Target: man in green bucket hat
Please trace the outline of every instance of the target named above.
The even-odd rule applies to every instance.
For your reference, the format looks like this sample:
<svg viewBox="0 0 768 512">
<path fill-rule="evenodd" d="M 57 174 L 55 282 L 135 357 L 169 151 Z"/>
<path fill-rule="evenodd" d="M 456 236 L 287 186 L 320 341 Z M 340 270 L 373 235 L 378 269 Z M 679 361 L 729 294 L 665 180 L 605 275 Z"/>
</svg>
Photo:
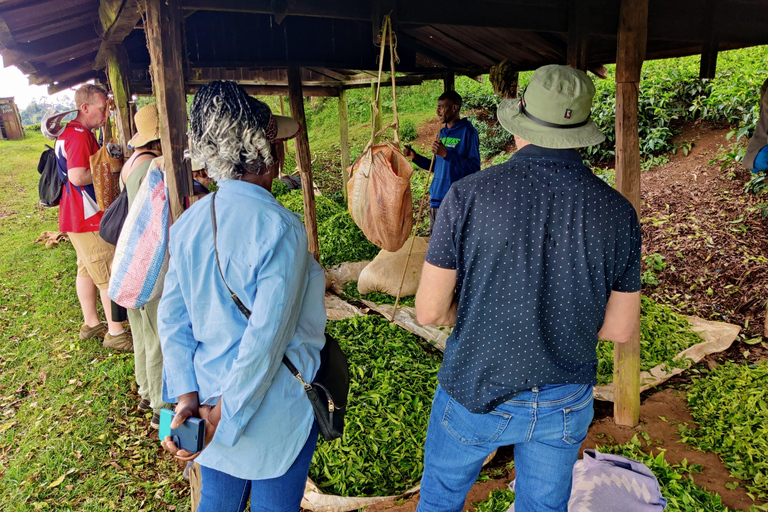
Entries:
<svg viewBox="0 0 768 512">
<path fill-rule="evenodd" d="M 419 512 L 461 512 L 466 494 L 476 479 L 486 457 L 500 446 L 514 445 L 516 512 L 566 512 L 570 494 L 572 469 L 593 416 L 592 389 L 596 381 L 598 339 L 626 342 L 636 327 L 640 300 L 640 229 L 636 211 L 625 198 L 598 178 L 585 166 L 576 148 L 600 144 L 605 138 L 589 117 L 595 88 L 586 73 L 560 64 L 538 68 L 520 99 L 502 101 L 497 113 L 501 125 L 515 136 L 517 151 L 509 161 L 455 182 L 443 200 L 429 246 L 415 304 L 420 324 L 456 325 L 447 342 L 428 428 Z"/>
</svg>

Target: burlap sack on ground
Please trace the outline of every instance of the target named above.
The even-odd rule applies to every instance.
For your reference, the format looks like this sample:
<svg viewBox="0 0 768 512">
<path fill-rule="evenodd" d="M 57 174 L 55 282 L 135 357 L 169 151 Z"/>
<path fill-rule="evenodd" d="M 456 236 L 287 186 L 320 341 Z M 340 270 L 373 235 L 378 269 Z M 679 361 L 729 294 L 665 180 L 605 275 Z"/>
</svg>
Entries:
<svg viewBox="0 0 768 512">
<path fill-rule="evenodd" d="M 408 159 L 403 156 L 395 144 L 389 142 L 366 149 L 346 171 L 350 177 L 347 187 L 350 213 L 354 221 L 372 243 L 383 249 L 394 252 L 401 248 L 411 233 L 413 222 L 412 198 L 410 181 L 413 170 Z"/>
<path fill-rule="evenodd" d="M 411 240 L 409 239 L 396 253 L 383 250 L 363 269 L 358 279 L 358 292 L 363 295 L 373 292 L 382 292 L 393 296 L 397 296 L 403 271 L 411 244 Z M 428 246 L 429 238 L 425 237 L 416 237 L 413 243 L 413 248 L 403 284 L 401 297 L 413 296 L 417 291 Z"/>
</svg>

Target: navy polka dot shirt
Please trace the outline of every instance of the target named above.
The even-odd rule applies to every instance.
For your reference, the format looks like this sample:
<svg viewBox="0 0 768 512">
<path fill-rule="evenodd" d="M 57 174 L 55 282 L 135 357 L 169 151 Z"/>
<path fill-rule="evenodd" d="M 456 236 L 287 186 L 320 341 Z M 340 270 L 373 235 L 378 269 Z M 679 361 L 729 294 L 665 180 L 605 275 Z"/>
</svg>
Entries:
<svg viewBox="0 0 768 512">
<path fill-rule="evenodd" d="M 458 321 L 448 341 L 438 380 L 447 393 L 473 413 L 487 413 L 525 389 L 552 384 L 596 384 L 596 345 L 610 291 L 633 292 L 640 290 L 641 246 L 639 222 L 634 208 L 624 197 L 590 172 L 576 150 L 552 150 L 529 145 L 518 151 L 509 161 L 455 182 L 441 204 L 425 261 L 438 267 L 457 270 Z"/>
</svg>

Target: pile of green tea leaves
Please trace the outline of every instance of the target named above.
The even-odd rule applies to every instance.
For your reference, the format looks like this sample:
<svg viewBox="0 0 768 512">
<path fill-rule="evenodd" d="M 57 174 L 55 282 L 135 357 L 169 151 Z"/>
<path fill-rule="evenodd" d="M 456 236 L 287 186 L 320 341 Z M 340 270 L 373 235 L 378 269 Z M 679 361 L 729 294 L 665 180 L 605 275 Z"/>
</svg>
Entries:
<svg viewBox="0 0 768 512">
<path fill-rule="evenodd" d="M 689 321 L 665 305 L 659 304 L 647 297 L 642 297 L 641 306 L 641 371 L 647 371 L 663 363 L 667 369 L 678 368 L 684 368 L 688 366 L 688 360 L 684 358 L 674 359 L 677 354 L 694 345 L 704 341 L 699 335 L 691 330 Z M 598 360 L 598 373 L 597 378 L 599 386 L 613 382 L 614 358 L 613 342 L 601 340 L 598 344 L 597 350 Z"/>
<path fill-rule="evenodd" d="M 381 250 L 368 240 L 363 233 L 357 226 L 345 208 L 330 198 L 323 195 L 315 195 L 316 215 L 318 227 L 318 241 L 320 249 L 320 264 L 326 267 L 332 266 L 343 262 L 353 262 L 373 259 Z M 303 216 L 303 198 L 301 190 L 285 191 L 282 186 L 276 186 L 273 182 L 273 193 L 276 197 L 286 208 L 295 213 Z"/>
<path fill-rule="evenodd" d="M 396 297 L 382 292 L 373 292 L 363 295 L 358 292 L 356 279 L 348 282 L 344 285 L 343 292 L 343 299 L 350 301 L 359 301 L 363 299 L 379 304 L 394 304 L 396 300 Z M 415 306 L 415 296 L 411 296 L 407 297 L 401 297 L 399 303 L 400 306 Z"/>
<path fill-rule="evenodd" d="M 377 316 L 372 315 L 328 322 L 327 332 L 337 340 L 347 356 L 350 370 L 350 391 L 343 438 L 330 442 L 319 441 L 310 470 L 310 477 L 324 493 L 343 496 L 379 496 L 399 494 L 415 485 L 423 473 L 423 452 L 432 400 L 437 383 L 436 377 L 441 361 L 440 355 L 426 352 L 417 337 Z"/>
<path fill-rule="evenodd" d="M 703 451 L 711 451 L 718 454 L 733 477 L 749 482 L 745 486 L 750 495 L 762 501 L 768 501 L 768 398 L 765 393 L 768 388 L 768 360 L 757 364 L 735 364 L 729 361 L 717 367 L 703 377 L 695 381 L 687 393 L 688 408 L 697 426 L 680 425 L 681 440 Z"/>
<path fill-rule="evenodd" d="M 664 512 L 726 512 L 730 510 L 722 502 L 721 498 L 716 494 L 696 485 L 693 480 L 693 474 L 701 472 L 702 466 L 695 464 L 689 464 L 685 459 L 679 464 L 671 464 L 665 460 L 663 450 L 654 456 L 652 451 L 650 456 L 641 450 L 642 441 L 636 435 L 625 445 L 598 446 L 597 450 L 603 453 L 617 454 L 634 459 L 646 465 L 658 479 L 662 495 L 667 499 L 667 506 Z"/>
<path fill-rule="evenodd" d="M 508 489 L 498 489 L 492 491 L 487 499 L 481 502 L 472 503 L 475 508 L 476 512 L 506 512 L 514 502 L 515 498 L 515 492 Z"/>
</svg>

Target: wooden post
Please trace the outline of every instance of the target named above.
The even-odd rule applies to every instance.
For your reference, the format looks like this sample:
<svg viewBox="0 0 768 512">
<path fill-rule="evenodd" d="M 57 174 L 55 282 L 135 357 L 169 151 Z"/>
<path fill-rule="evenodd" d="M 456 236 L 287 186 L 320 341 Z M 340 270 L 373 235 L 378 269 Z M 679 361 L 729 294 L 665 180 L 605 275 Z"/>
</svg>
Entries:
<svg viewBox="0 0 768 512">
<path fill-rule="evenodd" d="M 638 107 L 640 72 L 645 55 L 647 39 L 648 0 L 622 0 L 619 24 L 616 76 L 616 189 L 630 201 L 639 215 L 640 211 L 640 164 L 638 118 Z M 638 321 L 638 326 L 628 342 L 614 345 L 614 419 L 617 424 L 635 426 L 639 420 L 640 394 L 640 334 Z"/>
<path fill-rule="evenodd" d="M 339 95 L 338 102 L 339 131 L 340 135 L 341 163 L 341 167 L 343 182 L 343 194 L 346 201 L 347 198 L 347 184 L 349 180 L 347 169 L 350 165 L 349 136 L 348 109 L 346 91 L 342 88 Z"/>
<path fill-rule="evenodd" d="M 719 48 L 718 27 L 717 19 L 719 2 L 715 0 L 707 0 L 704 7 L 705 11 L 704 15 L 705 17 L 704 28 L 705 38 L 702 47 L 702 51 L 700 65 L 700 79 L 711 79 L 715 78 L 717 57 Z"/>
<path fill-rule="evenodd" d="M 186 94 L 182 58 L 184 54 L 181 42 L 181 25 L 180 0 L 144 0 L 146 36 L 149 48 L 153 86 L 159 113 L 164 166 L 168 188 L 171 214 L 174 221 L 184 212 L 183 197 L 192 195 L 192 183 L 191 168 L 183 157 L 183 152 L 187 145 L 187 123 Z"/>
<path fill-rule="evenodd" d="M 303 100 L 301 72 L 300 66 L 288 65 L 288 77 L 289 99 L 292 117 L 298 122 L 301 127 L 300 133 L 296 138 L 296 157 L 300 169 L 304 203 L 304 218 L 308 241 L 308 249 L 319 262 L 319 250 L 314 191 L 312 176 L 311 158 Z"/>
<path fill-rule="evenodd" d="M 107 71 L 109 81 L 115 104 L 115 121 L 117 136 L 122 147 L 125 158 L 131 156 L 132 150 L 127 147 L 127 143 L 133 135 L 131 127 L 131 115 L 129 102 L 131 97 L 130 84 L 127 76 L 129 71 L 128 64 L 128 56 L 122 44 L 111 47 L 107 50 Z"/>
<path fill-rule="evenodd" d="M 382 127 L 382 110 L 381 95 L 379 95 L 378 102 L 376 97 L 377 85 L 377 81 L 373 80 L 371 83 L 372 97 L 371 104 L 376 103 L 376 112 L 372 106 L 371 111 L 372 119 L 372 123 L 374 127 L 374 133 L 378 133 Z M 381 136 L 374 138 L 374 143 L 378 143 L 381 139 Z"/>
<path fill-rule="evenodd" d="M 283 95 L 279 96 L 280 114 L 281 116 L 285 116 L 285 109 Z M 285 174 L 284 165 L 284 161 L 279 164 L 278 176 L 281 177 Z M 287 144 L 284 140 L 281 144 L 283 148 L 283 155 L 287 155 Z"/>
<path fill-rule="evenodd" d="M 455 73 L 451 71 L 443 72 L 444 92 L 451 91 L 455 90 Z"/>
</svg>

